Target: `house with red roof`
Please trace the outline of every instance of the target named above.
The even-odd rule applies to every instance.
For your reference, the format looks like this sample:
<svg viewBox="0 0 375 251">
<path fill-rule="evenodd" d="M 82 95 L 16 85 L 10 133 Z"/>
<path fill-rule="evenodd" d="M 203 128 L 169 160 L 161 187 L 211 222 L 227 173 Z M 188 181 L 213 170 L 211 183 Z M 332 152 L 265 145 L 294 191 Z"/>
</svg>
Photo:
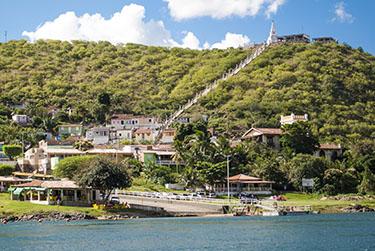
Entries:
<svg viewBox="0 0 375 251">
<path fill-rule="evenodd" d="M 280 149 L 280 137 L 282 133 L 282 130 L 278 128 L 254 128 L 254 127 L 245 132 L 241 138 L 242 141 L 251 140 L 252 140 L 259 143 L 263 143 L 271 147 L 278 149 Z"/>
</svg>

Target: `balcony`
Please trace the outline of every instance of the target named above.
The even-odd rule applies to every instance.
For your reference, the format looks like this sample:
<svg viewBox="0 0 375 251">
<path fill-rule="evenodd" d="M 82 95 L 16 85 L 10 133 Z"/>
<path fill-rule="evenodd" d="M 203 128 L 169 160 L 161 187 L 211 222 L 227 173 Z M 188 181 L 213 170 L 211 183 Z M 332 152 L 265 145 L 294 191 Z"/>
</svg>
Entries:
<svg viewBox="0 0 375 251">
<path fill-rule="evenodd" d="M 177 165 L 177 163 L 175 161 L 171 160 L 156 160 L 156 164 L 159 165 Z"/>
</svg>

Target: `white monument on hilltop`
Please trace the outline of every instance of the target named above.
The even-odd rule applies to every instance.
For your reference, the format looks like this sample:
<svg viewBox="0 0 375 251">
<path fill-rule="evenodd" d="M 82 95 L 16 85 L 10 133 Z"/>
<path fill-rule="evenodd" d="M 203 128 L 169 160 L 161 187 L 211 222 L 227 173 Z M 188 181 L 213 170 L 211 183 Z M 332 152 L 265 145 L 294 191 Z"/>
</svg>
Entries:
<svg viewBox="0 0 375 251">
<path fill-rule="evenodd" d="M 276 32 L 276 30 L 275 25 L 273 20 L 272 23 L 271 28 L 269 36 L 267 40 L 267 45 L 274 44 L 272 43 L 276 43 L 278 42 L 278 38 Z"/>
</svg>

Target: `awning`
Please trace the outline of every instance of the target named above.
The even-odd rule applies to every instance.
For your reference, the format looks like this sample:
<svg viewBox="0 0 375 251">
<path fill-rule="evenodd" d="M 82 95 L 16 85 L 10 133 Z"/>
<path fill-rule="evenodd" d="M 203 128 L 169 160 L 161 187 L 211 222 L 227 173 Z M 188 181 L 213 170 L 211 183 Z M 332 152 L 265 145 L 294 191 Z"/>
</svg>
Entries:
<svg viewBox="0 0 375 251">
<path fill-rule="evenodd" d="M 44 191 L 48 188 L 37 187 L 39 188 L 35 188 L 31 190 L 40 191 Z"/>
<path fill-rule="evenodd" d="M 10 192 L 14 191 L 16 188 L 17 187 L 9 187 L 7 191 Z"/>
<path fill-rule="evenodd" d="M 20 195 L 21 193 L 24 189 L 25 188 L 17 188 L 13 191 L 13 195 Z"/>
</svg>

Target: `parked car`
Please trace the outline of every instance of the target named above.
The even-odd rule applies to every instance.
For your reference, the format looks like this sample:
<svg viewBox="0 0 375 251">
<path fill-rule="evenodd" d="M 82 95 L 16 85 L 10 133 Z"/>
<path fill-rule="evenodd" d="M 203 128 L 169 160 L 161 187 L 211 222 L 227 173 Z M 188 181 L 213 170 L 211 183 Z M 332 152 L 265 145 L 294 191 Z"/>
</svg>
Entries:
<svg viewBox="0 0 375 251">
<path fill-rule="evenodd" d="M 257 203 L 259 201 L 257 197 L 253 194 L 245 194 L 243 193 L 239 195 L 240 201 L 240 203 L 245 204 L 250 204 Z"/>
<path fill-rule="evenodd" d="M 210 192 L 212 193 L 208 193 L 207 197 L 210 198 L 216 198 L 217 197 L 216 193 Z"/>
<path fill-rule="evenodd" d="M 113 205 L 120 204 L 120 200 L 118 196 L 112 196 L 109 202 L 109 203 Z"/>
</svg>

